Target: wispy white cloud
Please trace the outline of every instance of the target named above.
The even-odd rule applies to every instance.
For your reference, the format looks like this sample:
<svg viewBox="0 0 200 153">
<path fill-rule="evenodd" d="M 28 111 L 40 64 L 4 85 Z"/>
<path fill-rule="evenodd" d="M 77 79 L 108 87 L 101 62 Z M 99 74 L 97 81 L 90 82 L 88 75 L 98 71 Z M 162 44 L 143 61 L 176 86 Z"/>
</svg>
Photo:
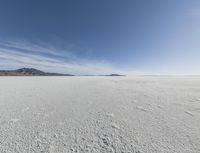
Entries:
<svg viewBox="0 0 200 153">
<path fill-rule="evenodd" d="M 69 73 L 79 75 L 95 75 L 99 74 L 122 73 L 127 73 L 127 72 L 119 69 L 104 61 L 95 61 L 84 59 L 79 58 L 72 54 L 72 53 L 65 50 L 61 50 L 52 46 L 48 45 L 43 46 L 39 44 L 35 44 L 27 42 L 21 41 L 0 41 L 0 65 L 1 69 L 14 69 L 24 67 L 31 67 L 43 70 L 44 71 L 50 72 Z"/>
</svg>

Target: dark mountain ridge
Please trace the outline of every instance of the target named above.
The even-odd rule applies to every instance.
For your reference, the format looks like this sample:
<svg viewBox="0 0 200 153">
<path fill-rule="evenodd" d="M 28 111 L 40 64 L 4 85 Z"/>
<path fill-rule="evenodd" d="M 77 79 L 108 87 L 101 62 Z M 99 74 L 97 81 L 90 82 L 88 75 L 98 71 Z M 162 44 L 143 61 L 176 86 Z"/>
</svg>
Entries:
<svg viewBox="0 0 200 153">
<path fill-rule="evenodd" d="M 12 70 L 0 70 L 0 76 L 75 76 L 71 74 L 67 74 L 53 73 L 43 72 L 43 71 L 32 68 L 20 68 L 22 69 Z"/>
</svg>

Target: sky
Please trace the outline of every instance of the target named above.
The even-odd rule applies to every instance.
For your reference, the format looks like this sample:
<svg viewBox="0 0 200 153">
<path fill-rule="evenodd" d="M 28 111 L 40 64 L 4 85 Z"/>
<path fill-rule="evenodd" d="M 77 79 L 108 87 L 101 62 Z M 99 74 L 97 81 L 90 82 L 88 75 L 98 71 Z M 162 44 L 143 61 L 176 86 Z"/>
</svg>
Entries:
<svg viewBox="0 0 200 153">
<path fill-rule="evenodd" d="M 141 74 L 200 74 L 200 0 L 100 0 L 20 0 L 16 1 L 10 0 L 0 0 L 0 69 L 15 69 L 25 67 L 30 67 L 49 72 L 69 73 L 79 75 L 92 75 L 116 73 L 120 73 L 128 75 Z"/>
</svg>

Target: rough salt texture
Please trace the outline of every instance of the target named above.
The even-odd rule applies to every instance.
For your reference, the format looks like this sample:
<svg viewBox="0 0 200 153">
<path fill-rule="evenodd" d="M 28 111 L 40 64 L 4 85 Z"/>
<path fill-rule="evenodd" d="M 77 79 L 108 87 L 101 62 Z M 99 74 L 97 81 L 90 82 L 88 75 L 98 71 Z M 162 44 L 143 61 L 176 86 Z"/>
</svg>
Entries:
<svg viewBox="0 0 200 153">
<path fill-rule="evenodd" d="M 137 77 L 0 77 L 0 152 L 3 153 L 100 153 L 200 153 L 200 77 L 173 77 L 139 76 Z"/>
</svg>

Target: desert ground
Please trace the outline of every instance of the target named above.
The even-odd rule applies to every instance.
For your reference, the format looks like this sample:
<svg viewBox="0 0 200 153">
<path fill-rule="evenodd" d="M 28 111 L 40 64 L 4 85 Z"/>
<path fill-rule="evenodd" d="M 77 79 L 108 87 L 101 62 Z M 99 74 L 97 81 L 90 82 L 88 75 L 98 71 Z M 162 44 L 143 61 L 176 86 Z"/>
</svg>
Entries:
<svg viewBox="0 0 200 153">
<path fill-rule="evenodd" d="M 132 77 L 125 76 L 121 77 L 0 77 L 0 152 L 3 153 L 101 153 L 200 153 L 200 77 L 196 76 L 136 76 Z"/>
</svg>

